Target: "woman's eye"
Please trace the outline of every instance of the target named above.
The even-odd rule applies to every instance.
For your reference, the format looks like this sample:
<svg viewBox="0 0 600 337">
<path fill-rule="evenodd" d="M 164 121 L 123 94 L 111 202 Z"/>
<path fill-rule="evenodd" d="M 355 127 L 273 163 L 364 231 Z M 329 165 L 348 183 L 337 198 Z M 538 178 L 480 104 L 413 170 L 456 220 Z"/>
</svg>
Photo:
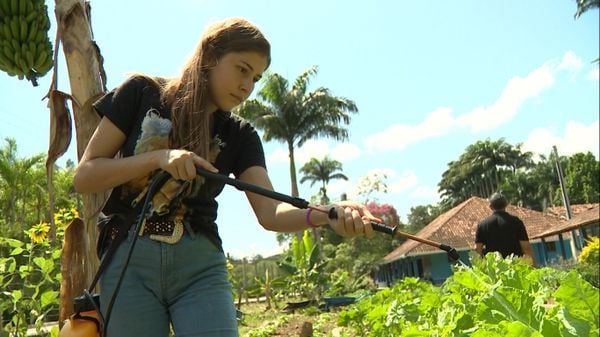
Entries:
<svg viewBox="0 0 600 337">
<path fill-rule="evenodd" d="M 239 69 L 242 74 L 244 74 L 248 73 L 248 69 L 245 68 L 241 66 L 238 66 Z"/>
</svg>

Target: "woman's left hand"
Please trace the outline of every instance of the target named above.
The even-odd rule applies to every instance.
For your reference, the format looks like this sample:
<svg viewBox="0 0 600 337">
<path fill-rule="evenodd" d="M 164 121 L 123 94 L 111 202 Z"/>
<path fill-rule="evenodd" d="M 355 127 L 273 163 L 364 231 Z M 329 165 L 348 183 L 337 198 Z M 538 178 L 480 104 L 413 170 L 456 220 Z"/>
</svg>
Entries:
<svg viewBox="0 0 600 337">
<path fill-rule="evenodd" d="M 337 211 L 337 219 L 329 219 L 329 224 L 334 231 L 338 234 L 345 237 L 352 237 L 361 235 L 365 235 L 370 239 L 373 235 L 373 229 L 371 225 L 371 221 L 380 223 L 381 219 L 374 217 L 364 205 L 353 201 L 344 201 L 331 205 L 327 206 L 328 208 L 335 207 Z"/>
</svg>

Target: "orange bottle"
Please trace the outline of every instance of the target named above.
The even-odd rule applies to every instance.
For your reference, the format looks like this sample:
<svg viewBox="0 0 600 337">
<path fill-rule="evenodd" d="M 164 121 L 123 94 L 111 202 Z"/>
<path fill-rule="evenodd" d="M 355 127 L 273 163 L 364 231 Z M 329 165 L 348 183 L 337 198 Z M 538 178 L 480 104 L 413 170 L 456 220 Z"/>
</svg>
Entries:
<svg viewBox="0 0 600 337">
<path fill-rule="evenodd" d="M 59 332 L 59 337 L 100 337 L 100 319 L 94 307 L 87 298 L 83 296 L 80 296 L 74 299 L 74 309 L 75 313 L 68 319 L 67 319 L 65 324 Z M 98 295 L 94 295 L 94 299 L 97 305 L 99 305 Z"/>
</svg>

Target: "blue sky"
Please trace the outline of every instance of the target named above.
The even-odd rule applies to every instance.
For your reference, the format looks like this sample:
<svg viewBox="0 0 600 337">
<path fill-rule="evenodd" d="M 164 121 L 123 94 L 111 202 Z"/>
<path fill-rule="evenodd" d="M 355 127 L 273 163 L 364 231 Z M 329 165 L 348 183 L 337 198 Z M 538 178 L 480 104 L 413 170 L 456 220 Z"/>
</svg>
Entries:
<svg viewBox="0 0 600 337">
<path fill-rule="evenodd" d="M 313 156 L 321 157 L 327 154 L 340 161 L 350 181 L 332 182 L 328 194 L 334 198 L 345 192 L 363 202 L 365 196 L 356 196 L 356 186 L 366 176 L 385 173 L 389 192 L 371 194 L 369 198 L 395 206 L 404 221 L 411 207 L 439 202 L 437 184 L 450 161 L 457 159 L 467 146 L 479 140 L 504 138 L 511 144 L 523 143 L 524 149 L 548 156 L 554 144 L 561 155 L 590 151 L 599 158 L 599 72 L 597 63 L 592 63 L 599 55 L 599 10 L 593 10 L 574 21 L 575 2 L 571 0 L 535 1 L 508 0 L 500 1 L 292 1 L 261 0 L 249 1 L 197 0 L 165 1 L 153 0 L 91 1 L 93 33 L 104 57 L 109 89 L 117 86 L 133 71 L 165 76 L 176 76 L 208 23 L 230 16 L 243 16 L 257 24 L 271 42 L 273 60 L 270 70 L 292 80 L 311 65 L 319 65 L 319 72 L 310 87 L 327 86 L 333 94 L 353 99 L 360 110 L 349 125 L 350 139 L 345 144 L 320 139 L 297 150 L 297 167 Z M 21 158 L 46 151 L 49 125 L 46 101 L 40 101 L 49 88 L 50 76 L 43 77 L 38 88 L 0 73 L 0 138 L 16 137 Z M 220 197 L 219 226 L 226 251 L 236 256 L 268 255 L 280 251 L 273 233 L 263 230 L 257 223 L 243 193 L 229 187 Z M 287 152 L 283 143 L 265 143 L 268 168 L 276 190 L 290 194 Z M 59 61 L 59 89 L 68 92 L 69 84 L 61 50 Z M 306 199 L 317 193 L 318 186 L 300 185 L 300 196 Z M 74 139 L 69 151 L 59 162 L 62 166 L 68 157 L 76 161 Z M 54 1 L 47 1 L 50 10 L 54 11 Z M 56 26 L 53 21 L 51 32 L 53 41 Z"/>
</svg>

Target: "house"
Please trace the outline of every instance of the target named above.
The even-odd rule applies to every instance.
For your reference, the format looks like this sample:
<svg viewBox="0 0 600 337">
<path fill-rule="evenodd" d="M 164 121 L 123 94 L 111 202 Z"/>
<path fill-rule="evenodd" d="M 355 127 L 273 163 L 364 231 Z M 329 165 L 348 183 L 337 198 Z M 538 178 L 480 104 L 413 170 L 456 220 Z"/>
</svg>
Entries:
<svg viewBox="0 0 600 337">
<path fill-rule="evenodd" d="M 452 272 L 451 266 L 452 262 L 444 251 L 430 245 L 411 240 L 407 240 L 384 258 L 375 277 L 376 282 L 383 285 L 389 284 L 408 275 L 432 281 L 436 284 L 442 283 Z M 479 197 L 472 197 L 438 217 L 421 230 L 414 236 L 454 247 L 458 252 L 463 263 L 470 264 L 469 253 L 475 249 L 474 239 L 477 224 L 484 218 L 491 214 L 488 201 Z M 512 205 L 509 205 L 506 210 L 522 219 L 524 223 L 532 244 L 536 263 L 544 265 L 554 260 L 565 259 L 574 257 L 574 251 L 570 243 L 571 233 L 567 233 L 569 229 L 559 234 L 551 231 L 565 225 L 567 221 L 551 213 L 544 213 Z"/>
<path fill-rule="evenodd" d="M 561 247 L 563 247 L 568 243 L 571 247 L 571 251 L 577 253 L 585 246 L 588 239 L 594 236 L 598 236 L 600 231 L 600 204 L 590 204 L 572 205 L 571 210 L 573 215 L 572 218 L 567 220 L 565 216 L 566 212 L 564 207 L 554 207 L 547 210 L 545 213 L 554 214 L 566 220 L 558 226 L 529 238 L 534 240 L 539 239 L 543 242 L 546 242 L 546 238 L 554 236 L 558 236 Z M 565 233 L 575 240 L 564 240 Z"/>
</svg>

